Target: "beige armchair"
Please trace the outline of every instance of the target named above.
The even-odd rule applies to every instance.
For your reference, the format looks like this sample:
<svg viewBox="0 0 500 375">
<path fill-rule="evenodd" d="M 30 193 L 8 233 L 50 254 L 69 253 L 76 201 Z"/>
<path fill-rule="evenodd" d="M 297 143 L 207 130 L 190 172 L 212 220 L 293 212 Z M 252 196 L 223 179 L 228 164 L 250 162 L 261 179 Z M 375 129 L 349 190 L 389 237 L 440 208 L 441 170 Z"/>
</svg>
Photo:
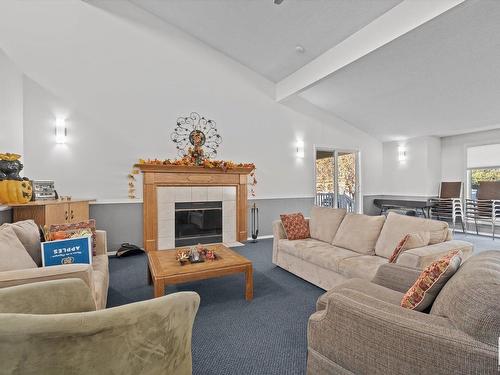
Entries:
<svg viewBox="0 0 500 375">
<path fill-rule="evenodd" d="M 310 317 L 308 328 L 308 374 L 474 374 L 495 374 L 498 369 L 498 339 L 500 329 L 500 251 L 489 251 L 469 258 L 446 284 L 438 295 L 429 313 L 419 312 L 399 307 L 404 292 L 412 285 L 419 275 L 419 271 L 394 264 L 381 265 L 372 283 L 361 279 L 352 279 L 334 288 L 320 297 L 317 307 L 318 311 Z"/>
<path fill-rule="evenodd" d="M 159 298 L 108 309 L 96 311 L 93 298 L 87 285 L 80 279 L 65 279 L 23 285 L 0 289 L 0 374 L 52 374 L 117 374 L 124 375 L 173 374 L 186 375 L 192 373 L 191 343 L 193 322 L 199 305 L 199 296 L 193 292 L 181 292 Z"/>
<path fill-rule="evenodd" d="M 109 282 L 109 276 L 106 233 L 107 232 L 99 230 L 96 233 L 96 255 L 93 257 L 91 265 L 83 264 L 71 264 L 56 266 L 32 268 L 0 272 L 0 288 L 2 288 L 36 282 L 59 279 L 76 278 L 81 279 L 87 286 L 90 290 L 95 302 L 97 309 L 102 309 L 106 307 L 107 297 Z"/>
</svg>

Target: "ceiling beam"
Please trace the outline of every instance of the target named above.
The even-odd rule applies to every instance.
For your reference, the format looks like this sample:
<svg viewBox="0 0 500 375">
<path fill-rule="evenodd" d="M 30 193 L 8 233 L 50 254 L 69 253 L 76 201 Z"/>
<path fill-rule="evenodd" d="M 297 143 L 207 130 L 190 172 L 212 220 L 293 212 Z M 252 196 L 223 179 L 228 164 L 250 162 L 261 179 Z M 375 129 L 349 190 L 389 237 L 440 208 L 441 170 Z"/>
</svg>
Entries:
<svg viewBox="0 0 500 375">
<path fill-rule="evenodd" d="M 276 100 L 281 101 L 314 85 L 340 69 L 414 29 L 465 1 L 466 0 L 405 0 L 332 48 L 322 54 L 304 66 L 276 84 Z"/>
</svg>

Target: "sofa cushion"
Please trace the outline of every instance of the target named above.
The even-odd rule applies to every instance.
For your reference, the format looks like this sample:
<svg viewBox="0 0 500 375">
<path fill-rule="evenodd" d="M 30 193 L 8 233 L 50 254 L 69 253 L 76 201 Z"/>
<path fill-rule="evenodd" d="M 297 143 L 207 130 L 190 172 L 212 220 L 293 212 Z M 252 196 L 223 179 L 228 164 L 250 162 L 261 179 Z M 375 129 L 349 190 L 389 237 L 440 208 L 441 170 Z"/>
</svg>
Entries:
<svg viewBox="0 0 500 375">
<path fill-rule="evenodd" d="M 32 268 L 37 268 L 36 264 L 26 250 L 11 226 L 2 226 L 0 229 L 0 272 Z"/>
<path fill-rule="evenodd" d="M 9 224 L 4 224 L 12 227 L 18 238 L 28 253 L 34 261 L 39 267 L 42 266 L 41 250 L 40 231 L 36 223 L 32 220 L 25 220 L 23 221 L 19 221 L 15 223 Z"/>
<path fill-rule="evenodd" d="M 326 244 L 325 246 L 319 247 L 314 247 L 302 252 L 302 259 L 308 262 L 327 269 L 337 272 L 339 271 L 339 265 L 342 260 L 353 257 L 359 257 L 361 254 L 345 249 Z"/>
<path fill-rule="evenodd" d="M 279 250 L 292 255 L 293 255 L 302 259 L 301 253 L 307 249 L 318 246 L 330 245 L 322 241 L 317 240 L 310 238 L 307 239 L 297 240 L 279 239 Z"/>
<path fill-rule="evenodd" d="M 311 213 L 309 222 L 310 228 L 310 234 L 312 238 L 331 243 L 346 213 L 346 209 L 338 209 L 325 207 L 313 206 Z"/>
<path fill-rule="evenodd" d="M 283 214 L 279 216 L 281 220 L 288 240 L 296 240 L 308 238 L 310 237 L 309 224 L 305 219 L 302 213 L 294 213 L 290 214 Z"/>
<path fill-rule="evenodd" d="M 340 260 L 355 256 L 361 256 L 358 253 L 331 245 L 325 242 L 312 239 L 299 240 L 291 241 L 282 239 L 279 243 L 280 249 L 284 252 L 299 258 L 310 263 L 333 271 L 338 272 Z"/>
<path fill-rule="evenodd" d="M 423 270 L 418 278 L 415 282 L 405 294 L 401 301 L 402 307 L 418 311 L 423 311 L 433 303 L 436 297 L 442 288 L 458 269 L 461 262 L 461 251 L 455 250 L 435 261 Z"/>
<path fill-rule="evenodd" d="M 455 327 L 482 342 L 491 345 L 498 345 L 498 337 L 500 330 L 500 251 L 492 250 L 475 255 L 466 260 L 455 274 L 445 285 L 435 300 L 430 313 L 449 318 Z"/>
<path fill-rule="evenodd" d="M 341 261 L 339 265 L 339 272 L 344 276 L 348 278 L 361 278 L 367 280 L 372 280 L 374 277 L 380 265 L 388 263 L 388 260 L 385 258 L 373 255 L 363 255 L 361 256 L 348 258 Z"/>
<path fill-rule="evenodd" d="M 448 234 L 448 224 L 445 222 L 402 215 L 390 212 L 387 217 L 375 246 L 375 254 L 384 257 L 389 258 L 400 240 L 408 233 L 423 232 L 430 232 L 430 239 L 429 244 L 433 244 L 445 241 Z"/>
<path fill-rule="evenodd" d="M 328 291 L 319 297 L 316 304 L 317 311 L 325 309 L 329 296 L 344 289 L 354 290 L 387 303 L 395 305 L 399 305 L 404 294 L 400 292 L 375 284 L 367 280 L 357 278 L 353 278 L 344 282 Z"/>
<path fill-rule="evenodd" d="M 357 252 L 361 254 L 373 254 L 376 241 L 384 224 L 385 218 L 384 216 L 370 216 L 366 215 L 349 213 L 344 218 L 333 240 L 333 245 Z"/>
</svg>

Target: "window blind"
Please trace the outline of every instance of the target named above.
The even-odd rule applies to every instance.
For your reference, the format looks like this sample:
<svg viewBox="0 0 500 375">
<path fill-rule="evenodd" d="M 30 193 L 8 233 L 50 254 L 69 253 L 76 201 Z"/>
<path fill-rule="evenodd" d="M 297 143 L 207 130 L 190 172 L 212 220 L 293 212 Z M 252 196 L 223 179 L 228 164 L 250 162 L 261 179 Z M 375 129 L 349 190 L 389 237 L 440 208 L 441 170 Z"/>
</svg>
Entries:
<svg viewBox="0 0 500 375">
<path fill-rule="evenodd" d="M 500 167 L 500 144 L 489 144 L 491 145 L 486 145 L 470 147 L 467 148 L 467 168 L 470 169 L 485 168 Z"/>
</svg>

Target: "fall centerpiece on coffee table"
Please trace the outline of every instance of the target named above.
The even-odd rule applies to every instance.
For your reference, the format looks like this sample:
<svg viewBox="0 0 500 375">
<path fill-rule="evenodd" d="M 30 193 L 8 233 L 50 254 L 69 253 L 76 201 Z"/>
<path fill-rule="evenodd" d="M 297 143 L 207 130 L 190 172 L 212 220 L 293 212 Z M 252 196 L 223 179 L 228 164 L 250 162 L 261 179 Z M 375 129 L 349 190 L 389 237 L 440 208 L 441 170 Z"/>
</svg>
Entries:
<svg viewBox="0 0 500 375">
<path fill-rule="evenodd" d="M 200 263 L 206 261 L 213 261 L 217 259 L 217 255 L 215 251 L 208 248 L 208 247 L 199 244 L 193 247 L 178 249 L 176 252 L 176 260 L 182 265 L 189 263 Z"/>
</svg>

